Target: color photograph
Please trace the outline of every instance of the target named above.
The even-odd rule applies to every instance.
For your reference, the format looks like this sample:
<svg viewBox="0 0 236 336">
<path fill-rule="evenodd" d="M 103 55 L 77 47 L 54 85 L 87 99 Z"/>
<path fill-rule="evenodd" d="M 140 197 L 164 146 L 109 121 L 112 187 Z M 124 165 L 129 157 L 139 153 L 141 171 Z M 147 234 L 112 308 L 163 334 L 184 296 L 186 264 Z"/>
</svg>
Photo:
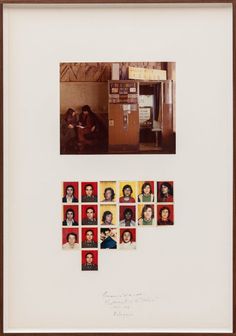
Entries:
<svg viewBox="0 0 236 336">
<path fill-rule="evenodd" d="M 75 228 L 63 228 L 62 231 L 62 246 L 63 250 L 78 250 L 79 248 L 79 230 Z"/>
<path fill-rule="evenodd" d="M 116 181 L 103 181 L 101 182 L 100 183 L 100 201 L 106 203 L 112 202 L 111 203 L 116 201 Z"/>
<path fill-rule="evenodd" d="M 82 248 L 97 248 L 98 246 L 98 237 L 97 228 L 82 228 Z"/>
<path fill-rule="evenodd" d="M 117 249 L 117 244 L 118 236 L 117 229 L 115 228 L 101 228 L 100 231 L 100 248 L 103 249 Z"/>
<path fill-rule="evenodd" d="M 82 271 L 97 271 L 98 269 L 98 251 L 94 250 L 84 251 L 86 250 L 82 251 L 81 250 L 82 259 L 81 257 L 82 263 Z"/>
<path fill-rule="evenodd" d="M 175 109 L 175 72 L 176 62 L 123 62 L 111 63 L 105 62 L 85 63 L 60 63 L 60 154 L 161 154 L 175 154 Z"/>
<path fill-rule="evenodd" d="M 174 223 L 174 209 L 173 205 L 170 204 L 166 205 L 162 204 L 164 205 L 157 205 L 157 216 L 158 218 L 157 225 L 173 225 Z"/>
<path fill-rule="evenodd" d="M 120 242 L 119 249 L 124 250 L 131 250 L 136 249 L 136 229 L 132 228 L 133 229 L 129 228 L 130 229 L 123 228 L 125 229 L 120 229 Z"/>
<path fill-rule="evenodd" d="M 84 203 L 81 207 L 82 221 L 82 225 L 97 225 L 97 206 L 96 204 L 88 205 L 84 205 Z"/>
<path fill-rule="evenodd" d="M 112 205 L 100 205 L 100 222 L 103 227 L 103 225 L 107 226 L 111 225 L 112 226 L 117 224 L 117 212 L 116 205 L 110 204 Z"/>
</svg>

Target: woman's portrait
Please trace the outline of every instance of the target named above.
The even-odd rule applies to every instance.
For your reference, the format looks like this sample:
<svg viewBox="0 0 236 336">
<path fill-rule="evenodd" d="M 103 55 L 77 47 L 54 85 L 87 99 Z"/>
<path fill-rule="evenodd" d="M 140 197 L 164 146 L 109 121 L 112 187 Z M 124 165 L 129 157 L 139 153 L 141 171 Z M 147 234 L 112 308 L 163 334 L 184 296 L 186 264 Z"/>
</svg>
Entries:
<svg viewBox="0 0 236 336">
<path fill-rule="evenodd" d="M 144 182 L 141 187 L 141 192 L 138 196 L 138 202 L 154 202 L 154 198 L 153 187 L 151 183 L 149 182 Z"/>
<path fill-rule="evenodd" d="M 138 220 L 138 225 L 154 225 L 154 206 L 152 205 L 144 205 L 141 212 L 141 216 Z"/>
<path fill-rule="evenodd" d="M 173 206 L 169 206 L 170 205 L 166 206 L 158 206 L 158 225 L 173 225 Z"/>
<path fill-rule="evenodd" d="M 120 249 L 127 250 L 134 249 L 136 248 L 135 235 L 135 229 L 126 229 L 122 230 L 121 228 L 120 237 Z"/>
<path fill-rule="evenodd" d="M 158 182 L 158 202 L 173 202 L 173 182 Z"/>
</svg>

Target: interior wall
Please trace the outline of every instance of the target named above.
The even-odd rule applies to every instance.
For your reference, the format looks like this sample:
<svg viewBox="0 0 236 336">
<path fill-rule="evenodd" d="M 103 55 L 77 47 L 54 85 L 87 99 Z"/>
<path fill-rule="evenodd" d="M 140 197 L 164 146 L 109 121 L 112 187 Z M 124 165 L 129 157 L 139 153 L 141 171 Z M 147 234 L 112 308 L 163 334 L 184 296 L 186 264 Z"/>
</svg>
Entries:
<svg viewBox="0 0 236 336">
<path fill-rule="evenodd" d="M 102 62 L 93 63 L 89 62 L 82 62 L 78 63 L 60 63 L 60 82 L 79 82 L 83 81 L 98 82 L 106 82 L 112 78 L 112 63 L 118 63 L 120 68 L 120 79 L 128 79 L 128 68 L 129 66 L 146 68 L 151 69 L 167 70 L 167 62 L 108 62 L 110 63 Z"/>
<path fill-rule="evenodd" d="M 60 113 L 63 114 L 67 111 L 68 108 L 72 108 L 80 112 L 83 105 L 89 105 L 93 112 L 100 114 L 108 113 L 108 104 L 107 83 L 97 82 L 60 82 Z"/>
</svg>

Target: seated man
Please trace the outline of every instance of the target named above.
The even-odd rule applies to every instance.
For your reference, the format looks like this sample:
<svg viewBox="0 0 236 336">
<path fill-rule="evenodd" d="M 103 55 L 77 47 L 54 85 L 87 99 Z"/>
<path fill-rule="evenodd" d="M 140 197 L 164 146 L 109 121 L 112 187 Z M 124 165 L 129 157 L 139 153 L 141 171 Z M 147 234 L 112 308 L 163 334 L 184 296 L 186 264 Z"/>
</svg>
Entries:
<svg viewBox="0 0 236 336">
<path fill-rule="evenodd" d="M 71 108 L 69 108 L 64 115 L 61 116 L 61 128 L 60 132 L 61 146 L 61 152 L 62 154 L 66 154 L 75 151 L 76 147 L 76 139 L 77 131 L 76 133 L 77 116 L 78 112 Z"/>
<path fill-rule="evenodd" d="M 96 129 L 96 117 L 95 113 L 92 112 L 89 106 L 90 105 L 84 105 L 82 108 L 82 112 L 80 113 L 78 122 L 76 126 L 77 127 L 77 131 L 78 141 L 79 145 L 82 150 L 84 149 L 86 145 L 92 145 L 96 137 L 95 131 Z"/>
<path fill-rule="evenodd" d="M 101 152 L 107 151 L 108 139 L 108 128 L 107 124 L 108 124 L 107 114 L 104 120 L 104 113 L 99 114 L 92 112 L 91 108 L 87 105 L 82 106 L 82 111 L 79 116 L 79 119 L 76 126 L 77 132 L 77 140 L 80 151 L 85 151 L 85 150 L 90 152 L 91 149 L 94 154 L 94 146 L 96 147 L 96 151 Z M 103 114 L 103 118 L 101 117 Z"/>
</svg>

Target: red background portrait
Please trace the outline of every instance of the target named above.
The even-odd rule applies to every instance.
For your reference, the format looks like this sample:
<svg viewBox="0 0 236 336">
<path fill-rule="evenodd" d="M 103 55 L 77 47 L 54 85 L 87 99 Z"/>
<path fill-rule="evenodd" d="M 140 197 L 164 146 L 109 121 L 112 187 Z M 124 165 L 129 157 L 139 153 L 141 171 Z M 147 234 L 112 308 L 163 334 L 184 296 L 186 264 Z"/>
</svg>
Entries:
<svg viewBox="0 0 236 336">
<path fill-rule="evenodd" d="M 97 242 L 98 242 L 98 230 L 99 229 L 95 228 L 85 227 L 87 228 L 82 228 L 82 241 L 85 241 L 86 239 L 86 231 L 93 231 L 94 235 L 94 241 Z"/>
<path fill-rule="evenodd" d="M 77 222 L 78 222 L 78 205 L 68 204 L 67 205 L 63 205 L 63 220 L 66 220 L 66 211 L 69 209 L 73 209 L 75 214 L 74 220 Z"/>
<path fill-rule="evenodd" d="M 77 243 L 79 243 L 79 229 L 77 228 L 63 228 L 62 231 L 62 244 L 65 244 L 67 242 L 67 238 L 66 240 L 68 234 L 71 233 L 75 233 L 77 236 Z"/>
<path fill-rule="evenodd" d="M 98 251 L 96 250 L 83 250 L 82 253 L 82 264 L 85 264 L 86 262 L 86 254 L 88 253 L 92 253 L 93 255 L 93 263 L 97 265 L 98 265 Z"/>
<path fill-rule="evenodd" d="M 82 196 L 85 196 L 86 195 L 85 188 L 86 185 L 89 184 L 93 186 L 93 194 L 94 196 L 98 196 L 97 193 L 97 182 L 82 182 L 81 185 L 81 190 Z"/>
<path fill-rule="evenodd" d="M 121 228 L 120 231 L 120 243 L 122 243 L 122 235 L 124 231 L 130 231 L 132 234 L 132 241 L 135 242 L 136 242 L 136 229 L 134 228 L 130 228 L 126 227 L 128 228 Z"/>
<path fill-rule="evenodd" d="M 125 209 L 128 208 L 132 210 L 133 211 L 132 220 L 135 221 L 136 221 L 136 207 L 132 205 L 122 205 L 121 207 L 120 205 L 119 212 L 119 221 L 123 220 L 124 218 L 123 214 Z"/>
<path fill-rule="evenodd" d="M 72 185 L 74 188 L 74 196 L 78 199 L 79 194 L 78 187 L 78 182 L 63 182 L 63 193 L 62 197 L 64 197 L 66 194 L 66 188 L 68 185 Z"/>
<path fill-rule="evenodd" d="M 146 182 L 150 184 L 151 186 L 152 192 L 154 195 L 154 181 L 145 181 L 141 182 L 138 186 L 139 186 L 138 190 L 138 194 L 141 194 L 142 192 L 142 185 Z"/>
<path fill-rule="evenodd" d="M 174 198 L 174 182 L 172 181 L 159 181 L 161 182 L 157 182 L 157 202 L 163 202 L 164 204 L 164 201 L 161 201 L 160 198 L 160 192 L 161 184 L 165 182 L 169 183 L 171 185 L 173 194 L 172 198 L 168 201 L 165 202 L 173 202 Z"/>
<path fill-rule="evenodd" d="M 165 207 L 169 209 L 170 210 L 170 214 L 169 218 L 173 223 L 174 221 L 174 208 L 173 204 L 161 204 L 157 205 L 157 218 L 158 220 L 161 219 L 160 214 L 160 210 Z"/>
<path fill-rule="evenodd" d="M 86 219 L 87 217 L 87 216 L 86 212 L 88 208 L 93 208 L 95 212 L 94 218 L 97 219 L 97 215 L 98 211 L 97 209 L 97 205 L 92 204 L 90 205 L 82 205 L 82 219 Z"/>
</svg>

